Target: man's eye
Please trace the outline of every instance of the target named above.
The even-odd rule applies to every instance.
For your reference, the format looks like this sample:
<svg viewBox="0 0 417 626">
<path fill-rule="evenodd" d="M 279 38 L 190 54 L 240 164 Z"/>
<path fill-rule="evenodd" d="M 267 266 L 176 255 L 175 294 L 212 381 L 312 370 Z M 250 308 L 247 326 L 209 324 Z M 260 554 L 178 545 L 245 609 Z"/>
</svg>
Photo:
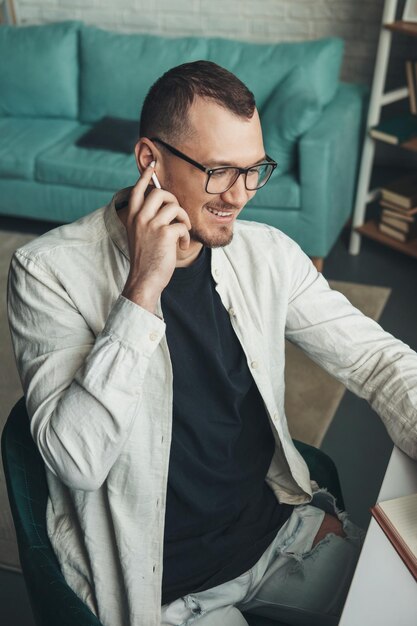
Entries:
<svg viewBox="0 0 417 626">
<path fill-rule="evenodd" d="M 223 177 L 228 175 L 228 170 L 226 169 L 217 169 L 212 172 L 212 177 L 218 178 Z"/>
</svg>

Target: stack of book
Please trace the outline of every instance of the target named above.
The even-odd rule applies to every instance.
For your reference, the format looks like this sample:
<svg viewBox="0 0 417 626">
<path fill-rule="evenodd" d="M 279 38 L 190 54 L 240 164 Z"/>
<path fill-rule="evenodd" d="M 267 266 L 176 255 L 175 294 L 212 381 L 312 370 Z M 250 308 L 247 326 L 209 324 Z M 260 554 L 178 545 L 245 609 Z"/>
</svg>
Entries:
<svg viewBox="0 0 417 626">
<path fill-rule="evenodd" d="M 401 242 L 406 242 L 417 237 L 417 173 L 408 175 L 397 180 L 381 189 L 381 213 L 378 227 L 380 231 Z"/>
</svg>

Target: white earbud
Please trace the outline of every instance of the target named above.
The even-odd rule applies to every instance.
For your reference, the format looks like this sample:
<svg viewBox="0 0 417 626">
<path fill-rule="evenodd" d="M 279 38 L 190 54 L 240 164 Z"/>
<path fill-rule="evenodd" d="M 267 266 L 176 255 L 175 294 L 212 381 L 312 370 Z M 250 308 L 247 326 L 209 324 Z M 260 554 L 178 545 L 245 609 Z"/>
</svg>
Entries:
<svg viewBox="0 0 417 626">
<path fill-rule="evenodd" d="M 152 181 L 153 179 L 154 184 L 157 189 L 161 189 L 161 186 L 157 177 L 156 173 L 155 172 L 151 175 Z M 152 161 L 150 165 L 153 167 L 154 167 L 156 162 L 154 161 Z"/>
</svg>

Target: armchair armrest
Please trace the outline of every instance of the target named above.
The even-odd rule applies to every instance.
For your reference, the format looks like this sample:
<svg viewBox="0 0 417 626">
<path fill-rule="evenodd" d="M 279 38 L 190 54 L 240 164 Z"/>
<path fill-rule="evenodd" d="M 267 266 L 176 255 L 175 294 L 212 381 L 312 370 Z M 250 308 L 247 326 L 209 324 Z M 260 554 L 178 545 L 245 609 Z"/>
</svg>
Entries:
<svg viewBox="0 0 417 626">
<path fill-rule="evenodd" d="M 367 98 L 367 89 L 363 86 L 344 83 L 340 83 L 339 88 L 333 100 L 324 110 L 320 119 L 301 139 L 299 145 L 299 165 L 301 189 L 301 207 L 300 244 L 303 248 L 304 238 L 311 239 L 311 231 L 315 233 L 314 251 L 310 240 L 309 251 L 310 256 L 326 257 L 352 211 L 360 152 L 363 137 Z"/>
</svg>

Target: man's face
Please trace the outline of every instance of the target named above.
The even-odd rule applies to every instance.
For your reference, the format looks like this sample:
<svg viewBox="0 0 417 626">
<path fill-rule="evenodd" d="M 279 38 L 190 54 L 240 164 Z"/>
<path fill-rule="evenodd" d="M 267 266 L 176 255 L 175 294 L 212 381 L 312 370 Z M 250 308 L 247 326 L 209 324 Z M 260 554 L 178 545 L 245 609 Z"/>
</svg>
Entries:
<svg viewBox="0 0 417 626">
<path fill-rule="evenodd" d="M 248 167 L 265 159 L 265 154 L 259 117 L 256 109 L 251 119 L 239 117 L 212 101 L 197 97 L 189 111 L 189 120 L 194 132 L 182 141 L 176 141 L 174 147 L 193 159 L 207 167 L 233 166 Z M 232 240 L 234 223 L 241 210 L 256 192 L 246 190 L 244 176 L 240 176 L 234 185 L 226 192 L 214 195 L 205 192 L 207 174 L 163 149 L 164 167 L 164 180 L 161 185 L 175 195 L 179 203 L 188 213 L 192 227 L 190 233 L 192 242 L 198 242 L 209 247 L 225 246 Z M 216 215 L 213 211 L 219 211 L 228 215 Z"/>
</svg>

